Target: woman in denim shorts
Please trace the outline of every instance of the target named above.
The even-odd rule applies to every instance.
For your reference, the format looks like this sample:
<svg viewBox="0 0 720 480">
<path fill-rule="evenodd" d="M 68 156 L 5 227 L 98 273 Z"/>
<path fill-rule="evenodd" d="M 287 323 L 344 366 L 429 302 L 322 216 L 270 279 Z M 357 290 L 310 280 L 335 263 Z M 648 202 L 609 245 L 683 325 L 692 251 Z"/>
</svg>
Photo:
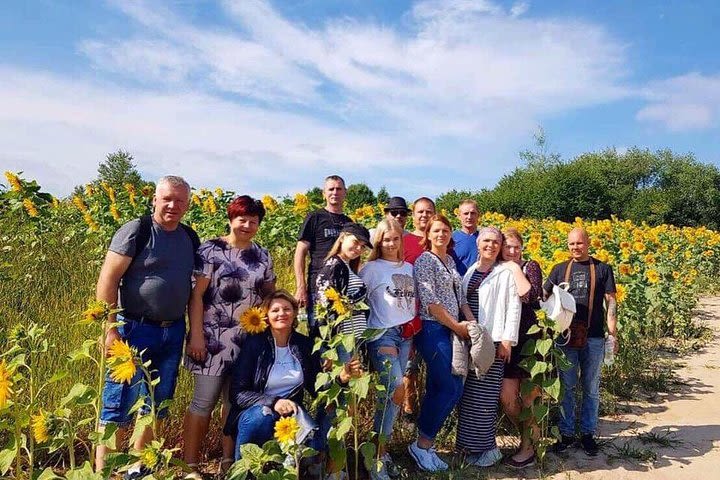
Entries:
<svg viewBox="0 0 720 480">
<path fill-rule="evenodd" d="M 412 339 L 402 337 L 402 325 L 413 319 L 417 312 L 412 265 L 404 261 L 403 244 L 403 229 L 396 219 L 385 219 L 378 223 L 373 240 L 374 246 L 367 263 L 359 274 L 368 287 L 368 301 L 370 308 L 368 327 L 380 331 L 368 344 L 368 351 L 373 368 L 379 373 L 381 383 L 386 389 L 377 393 L 377 404 L 374 422 L 374 431 L 378 438 L 378 448 L 382 462 L 381 469 L 369 472 L 372 480 L 386 480 L 399 473 L 385 447 L 392 434 L 393 426 L 404 400 L 403 372 L 408 360 Z"/>
</svg>

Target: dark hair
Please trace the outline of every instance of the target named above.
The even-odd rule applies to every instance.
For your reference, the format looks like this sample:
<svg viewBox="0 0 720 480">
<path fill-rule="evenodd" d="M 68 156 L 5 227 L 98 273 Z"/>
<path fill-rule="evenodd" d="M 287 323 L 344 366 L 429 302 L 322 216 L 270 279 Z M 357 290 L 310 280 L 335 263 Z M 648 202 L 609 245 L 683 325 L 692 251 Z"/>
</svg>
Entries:
<svg viewBox="0 0 720 480">
<path fill-rule="evenodd" d="M 420 242 L 421 246 L 423 246 L 424 250 L 429 251 L 431 250 L 431 243 L 428 238 L 429 231 L 431 227 L 434 222 L 440 222 L 444 224 L 449 228 L 451 233 L 452 233 L 453 228 L 450 222 L 444 215 L 440 214 L 434 214 L 428 221 L 425 229 L 423 232 L 423 236 Z M 454 241 L 451 235 L 448 245 L 448 251 L 454 247 Z"/>
<path fill-rule="evenodd" d="M 299 305 L 297 301 L 294 296 L 290 294 L 287 290 L 283 289 L 279 289 L 265 296 L 262 303 L 262 308 L 267 312 L 272 302 L 279 299 L 287 301 L 292 307 L 294 316 L 295 316 L 293 323 L 293 328 L 296 328 L 298 324 L 297 317 L 299 309 Z"/>
<path fill-rule="evenodd" d="M 413 212 L 416 204 L 421 201 L 429 203 L 433 206 L 433 210 L 437 209 L 436 208 L 435 202 L 431 199 L 423 196 L 418 198 L 413 202 Z"/>
<path fill-rule="evenodd" d="M 346 185 L 345 181 L 341 176 L 337 175 L 330 175 L 326 177 L 324 181 L 325 183 L 329 181 L 338 181 L 342 183 L 344 188 Z"/>
<path fill-rule="evenodd" d="M 247 195 L 241 195 L 232 200 L 227 207 L 227 212 L 228 218 L 231 222 L 236 217 L 243 215 L 252 216 L 258 216 L 258 223 L 261 223 L 266 213 L 265 208 L 262 201 L 254 199 Z"/>
</svg>

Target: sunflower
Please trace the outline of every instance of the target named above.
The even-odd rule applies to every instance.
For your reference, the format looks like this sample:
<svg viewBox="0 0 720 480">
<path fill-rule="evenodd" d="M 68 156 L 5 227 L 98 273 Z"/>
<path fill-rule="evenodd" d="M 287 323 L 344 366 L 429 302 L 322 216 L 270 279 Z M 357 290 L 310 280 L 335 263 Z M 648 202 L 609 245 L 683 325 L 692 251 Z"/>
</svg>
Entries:
<svg viewBox="0 0 720 480">
<path fill-rule="evenodd" d="M 324 294 L 327 300 L 332 302 L 336 302 L 340 300 L 340 295 L 334 288 L 330 287 L 324 291 Z"/>
<path fill-rule="evenodd" d="M 340 316 L 346 315 L 350 310 L 347 304 L 341 300 L 340 300 L 333 302 L 332 309 Z"/>
<path fill-rule="evenodd" d="M 278 206 L 277 202 L 272 196 L 268 195 L 264 195 L 262 198 L 262 202 L 267 212 L 270 213 L 274 212 L 276 210 Z"/>
<path fill-rule="evenodd" d="M 109 210 L 111 215 L 115 221 L 119 222 L 122 219 L 115 203 L 111 203 L 109 207 Z"/>
<path fill-rule="evenodd" d="M 659 273 L 655 270 L 651 269 L 646 272 L 646 276 L 649 282 L 653 284 L 657 283 L 660 281 L 660 277 Z"/>
<path fill-rule="evenodd" d="M 109 311 L 109 307 L 106 302 L 100 301 L 92 301 L 88 306 L 88 307 L 82 314 L 83 320 L 87 323 L 92 323 L 96 321 L 100 321 L 104 319 L 108 315 Z"/>
<path fill-rule="evenodd" d="M 299 430 L 299 426 L 295 417 L 285 417 L 280 419 L 275 423 L 274 432 L 274 436 L 278 442 L 283 443 L 294 442 L 296 434 Z"/>
<path fill-rule="evenodd" d="M 140 455 L 140 460 L 143 465 L 151 470 L 152 470 L 159 464 L 160 457 L 156 449 L 150 446 L 143 449 Z"/>
<path fill-rule="evenodd" d="M 0 408 L 3 408 L 6 404 L 8 399 L 13 392 L 12 388 L 13 384 L 12 377 L 13 371 L 9 368 L 4 360 L 0 364 Z"/>
<path fill-rule="evenodd" d="M 625 301 L 627 294 L 627 288 L 624 286 L 626 285 L 618 284 L 616 286 L 616 299 L 618 304 L 622 303 Z"/>
<path fill-rule="evenodd" d="M 120 340 L 115 340 L 109 348 L 109 363 L 110 375 L 112 379 L 117 382 L 124 382 L 129 384 L 135 375 L 137 370 L 137 366 L 135 357 L 135 353 L 131 347 L 125 342 Z"/>
<path fill-rule="evenodd" d="M 16 192 L 21 192 L 22 190 L 22 186 L 19 177 L 13 173 L 9 171 L 5 171 L 5 176 L 12 190 Z"/>
<path fill-rule="evenodd" d="M 38 216 L 38 212 L 37 208 L 31 199 L 27 198 L 26 197 L 23 201 L 23 206 L 26 211 L 30 217 L 36 217 Z"/>
<path fill-rule="evenodd" d="M 632 269 L 631 265 L 623 263 L 619 265 L 619 273 L 622 275 L 628 275 L 632 274 Z"/>
<path fill-rule="evenodd" d="M 635 241 L 633 244 L 633 248 L 637 253 L 641 253 L 645 251 L 646 247 L 644 243 L 640 241 Z"/>
<path fill-rule="evenodd" d="M 45 412 L 41 410 L 37 415 L 33 415 L 31 420 L 34 440 L 38 443 L 43 443 L 49 440 L 49 430 L 48 426 L 49 420 Z"/>
<path fill-rule="evenodd" d="M 83 213 L 87 211 L 87 206 L 84 201 L 79 195 L 75 195 L 72 199 L 72 203 Z"/>
<path fill-rule="evenodd" d="M 260 307 L 251 307 L 243 312 L 240 318 L 240 324 L 245 331 L 251 334 L 257 334 L 263 332 L 268 326 L 265 320 L 266 316 L 266 312 Z"/>
</svg>

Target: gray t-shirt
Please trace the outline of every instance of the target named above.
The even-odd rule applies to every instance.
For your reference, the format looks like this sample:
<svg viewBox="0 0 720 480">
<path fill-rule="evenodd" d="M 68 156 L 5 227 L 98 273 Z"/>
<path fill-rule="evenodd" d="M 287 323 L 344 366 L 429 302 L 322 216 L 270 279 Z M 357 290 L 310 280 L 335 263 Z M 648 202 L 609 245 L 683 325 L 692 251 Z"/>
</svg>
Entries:
<svg viewBox="0 0 720 480">
<path fill-rule="evenodd" d="M 143 317 L 158 321 L 174 320 L 183 317 L 190 297 L 192 276 L 194 267 L 194 255 L 192 241 L 183 228 L 179 227 L 172 231 L 165 231 L 153 220 L 150 238 L 145 248 L 131 263 L 121 280 L 119 291 L 119 305 L 126 311 L 122 312 L 130 319 Z M 120 227 L 113 237 L 109 250 L 122 255 L 133 257 L 136 249 L 136 239 L 140 225 L 140 219 L 135 219 Z"/>
</svg>

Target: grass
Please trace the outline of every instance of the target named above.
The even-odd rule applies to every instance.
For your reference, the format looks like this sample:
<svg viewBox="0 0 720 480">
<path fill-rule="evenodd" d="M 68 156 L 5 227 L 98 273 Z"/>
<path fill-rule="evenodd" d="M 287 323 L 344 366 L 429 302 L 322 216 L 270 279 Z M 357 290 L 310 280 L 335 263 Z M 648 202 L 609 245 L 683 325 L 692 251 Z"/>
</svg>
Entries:
<svg viewBox="0 0 720 480">
<path fill-rule="evenodd" d="M 677 438 L 677 433 L 667 429 L 659 432 L 652 432 L 654 431 L 639 433 L 638 438 L 642 443 L 655 445 L 667 448 L 677 448 L 685 444 L 685 442 Z"/>
</svg>

